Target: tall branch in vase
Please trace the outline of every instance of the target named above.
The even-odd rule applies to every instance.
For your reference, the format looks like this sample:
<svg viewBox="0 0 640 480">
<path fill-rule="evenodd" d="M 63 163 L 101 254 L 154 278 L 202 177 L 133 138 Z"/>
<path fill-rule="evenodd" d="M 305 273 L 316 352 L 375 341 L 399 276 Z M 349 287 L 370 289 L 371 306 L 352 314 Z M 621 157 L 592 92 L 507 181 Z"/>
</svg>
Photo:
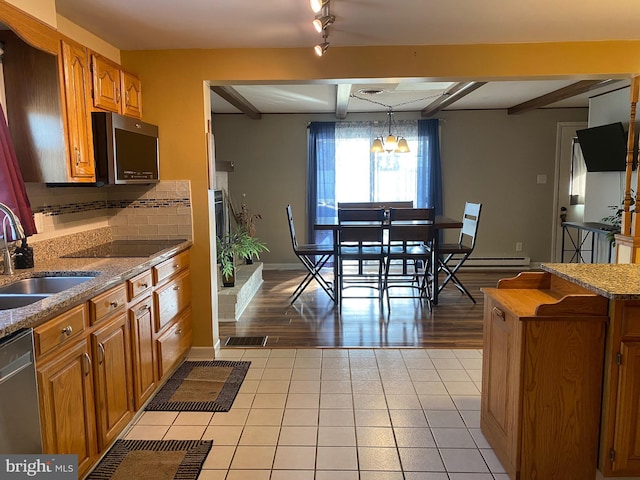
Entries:
<svg viewBox="0 0 640 480">
<path fill-rule="evenodd" d="M 254 221 L 262 219 L 261 214 L 255 214 L 250 211 L 246 203 L 246 194 L 242 194 L 242 201 L 238 210 L 236 210 L 231 204 L 231 209 L 234 217 L 239 227 L 245 231 L 251 237 L 255 236 L 256 230 Z"/>
</svg>

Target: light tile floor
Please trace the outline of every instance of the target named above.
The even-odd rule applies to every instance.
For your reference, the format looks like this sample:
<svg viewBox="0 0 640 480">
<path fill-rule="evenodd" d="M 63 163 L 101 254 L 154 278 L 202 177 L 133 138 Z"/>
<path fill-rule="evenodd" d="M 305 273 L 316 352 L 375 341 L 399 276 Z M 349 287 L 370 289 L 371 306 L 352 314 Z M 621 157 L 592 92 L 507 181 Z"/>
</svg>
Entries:
<svg viewBox="0 0 640 480">
<path fill-rule="evenodd" d="M 212 439 L 214 444 L 198 480 L 507 480 L 508 476 L 479 429 L 482 350 L 416 349 L 222 349 L 216 359 L 252 361 L 251 366 L 231 410 L 223 413 L 175 412 L 145 412 L 125 435 L 129 439 Z"/>
</svg>

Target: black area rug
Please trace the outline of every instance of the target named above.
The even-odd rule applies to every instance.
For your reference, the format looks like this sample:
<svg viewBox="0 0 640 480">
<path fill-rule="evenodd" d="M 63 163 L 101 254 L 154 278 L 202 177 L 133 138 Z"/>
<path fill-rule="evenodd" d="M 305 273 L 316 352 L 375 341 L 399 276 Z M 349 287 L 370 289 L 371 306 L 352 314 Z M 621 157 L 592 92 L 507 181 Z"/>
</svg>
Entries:
<svg viewBox="0 0 640 480">
<path fill-rule="evenodd" d="M 185 361 L 176 371 L 152 399 L 144 409 L 148 411 L 185 411 L 224 412 L 230 409 L 245 377 L 251 363 L 247 361 Z"/>
<path fill-rule="evenodd" d="M 168 440 L 152 441 L 144 440 L 117 440 L 93 471 L 84 480 L 197 480 L 205 460 L 214 442 L 195 440 L 186 441 Z"/>
</svg>

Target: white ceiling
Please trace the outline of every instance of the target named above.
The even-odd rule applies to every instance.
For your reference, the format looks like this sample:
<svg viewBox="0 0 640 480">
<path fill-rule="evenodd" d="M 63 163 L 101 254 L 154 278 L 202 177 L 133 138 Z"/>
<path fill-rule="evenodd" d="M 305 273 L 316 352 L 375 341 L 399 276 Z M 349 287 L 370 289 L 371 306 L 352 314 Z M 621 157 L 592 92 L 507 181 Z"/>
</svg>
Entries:
<svg viewBox="0 0 640 480">
<path fill-rule="evenodd" d="M 640 2 L 636 0 L 603 1 L 599 0 L 438 0 L 331 0 L 330 11 L 337 18 L 330 28 L 328 41 L 334 46 L 511 43 L 563 41 L 640 40 Z M 202 48 L 276 48 L 309 47 L 310 51 L 322 38 L 311 25 L 314 15 L 307 0 L 180 0 L 55 0 L 58 13 L 123 50 Z M 334 112 L 336 107 L 336 84 L 310 84 L 306 85 L 237 85 L 233 87 L 261 113 Z M 570 80 L 490 82 L 449 106 L 448 109 L 509 108 L 576 82 L 575 78 Z M 433 86 L 426 83 L 388 83 L 381 79 L 387 92 L 369 98 L 394 107 L 394 111 L 422 109 L 444 90 L 442 85 Z M 627 85 L 629 80 L 552 104 L 546 107 L 587 107 L 588 97 Z M 384 111 L 385 107 L 351 97 L 348 104 L 348 112 Z M 217 113 L 238 113 L 238 109 L 213 93 L 213 110 Z M 373 86 L 355 83 L 351 87 L 351 93 Z"/>
</svg>

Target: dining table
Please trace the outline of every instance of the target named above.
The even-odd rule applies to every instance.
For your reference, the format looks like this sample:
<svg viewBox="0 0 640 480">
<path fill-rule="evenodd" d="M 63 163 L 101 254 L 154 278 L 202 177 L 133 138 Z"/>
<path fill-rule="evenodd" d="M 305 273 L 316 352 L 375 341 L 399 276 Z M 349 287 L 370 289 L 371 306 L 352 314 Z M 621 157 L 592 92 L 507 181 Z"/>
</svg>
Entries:
<svg viewBox="0 0 640 480">
<path fill-rule="evenodd" d="M 446 229 L 458 229 L 462 228 L 462 221 L 458 219 L 454 219 L 443 215 L 436 215 L 433 222 L 434 230 L 434 235 L 431 252 L 432 256 L 431 262 L 432 270 L 432 296 L 431 301 L 433 305 L 438 305 L 438 260 L 439 256 L 438 247 L 440 232 Z M 333 216 L 317 217 L 314 225 L 314 229 L 320 231 L 331 231 L 333 235 L 334 256 L 336 260 L 333 263 L 333 271 L 334 279 L 333 283 L 334 299 L 336 303 L 339 301 L 340 291 L 339 293 L 338 271 L 339 239 L 338 241 L 339 225 L 337 214 Z"/>
</svg>

